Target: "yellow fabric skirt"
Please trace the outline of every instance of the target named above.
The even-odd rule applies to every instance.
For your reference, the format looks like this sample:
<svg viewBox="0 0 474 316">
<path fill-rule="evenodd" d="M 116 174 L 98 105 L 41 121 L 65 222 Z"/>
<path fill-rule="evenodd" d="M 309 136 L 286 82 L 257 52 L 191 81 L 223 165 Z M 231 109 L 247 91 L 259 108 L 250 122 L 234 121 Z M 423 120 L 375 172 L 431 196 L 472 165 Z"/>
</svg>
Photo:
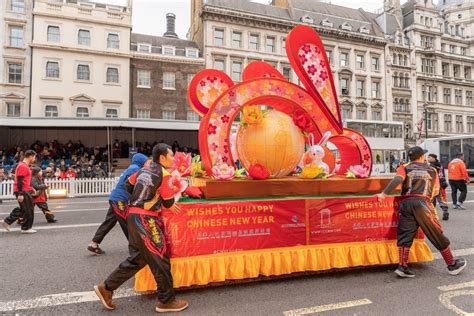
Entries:
<svg viewBox="0 0 474 316">
<path fill-rule="evenodd" d="M 397 244 L 395 240 L 381 241 L 331 244 L 266 249 L 171 259 L 174 288 L 187 287 L 194 285 L 206 285 L 215 282 L 255 278 L 262 276 L 275 276 L 307 271 L 320 271 L 332 269 L 390 264 L 395 264 L 399 261 Z M 135 290 L 141 292 L 157 290 L 157 286 L 154 278 L 147 265 L 135 275 Z M 415 239 L 410 251 L 409 262 L 415 262 L 432 261 L 433 257 L 430 249 L 422 239 Z"/>
</svg>

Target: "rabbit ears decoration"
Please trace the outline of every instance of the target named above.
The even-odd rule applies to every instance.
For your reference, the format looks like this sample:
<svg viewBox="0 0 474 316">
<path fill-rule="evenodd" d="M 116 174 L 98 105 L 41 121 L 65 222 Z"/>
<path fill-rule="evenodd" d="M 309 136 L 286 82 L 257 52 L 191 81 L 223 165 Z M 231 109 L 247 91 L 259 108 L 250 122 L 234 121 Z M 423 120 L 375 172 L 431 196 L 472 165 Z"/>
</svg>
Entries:
<svg viewBox="0 0 474 316">
<path fill-rule="evenodd" d="M 313 134 L 314 139 L 324 145 L 328 140 L 339 149 L 342 175 L 350 165 L 361 165 L 371 172 L 372 160 L 370 147 L 367 141 L 359 132 L 343 127 L 338 100 L 330 67 L 323 44 L 316 31 L 307 26 L 297 26 L 286 37 L 286 51 L 292 67 L 305 88 L 301 87 L 290 82 L 275 68 L 265 62 L 252 62 L 243 71 L 243 81 L 235 84 L 231 78 L 221 71 L 210 69 L 203 70 L 194 76 L 188 88 L 188 102 L 202 118 L 199 131 L 199 146 L 203 163 L 208 174 L 212 176 L 212 167 L 216 164 L 218 157 L 231 166 L 235 166 L 230 147 L 230 132 L 233 121 L 243 107 L 249 105 L 266 105 L 289 115 L 300 129 L 307 134 Z"/>
<path fill-rule="evenodd" d="M 327 132 L 325 132 L 323 136 L 320 140 L 318 144 L 319 146 L 324 147 L 326 146 L 328 141 L 330 138 L 332 133 L 329 131 Z M 309 134 L 308 139 L 309 137 L 309 142 L 310 146 L 315 146 L 316 144 L 314 140 L 314 136 L 313 134 Z"/>
</svg>

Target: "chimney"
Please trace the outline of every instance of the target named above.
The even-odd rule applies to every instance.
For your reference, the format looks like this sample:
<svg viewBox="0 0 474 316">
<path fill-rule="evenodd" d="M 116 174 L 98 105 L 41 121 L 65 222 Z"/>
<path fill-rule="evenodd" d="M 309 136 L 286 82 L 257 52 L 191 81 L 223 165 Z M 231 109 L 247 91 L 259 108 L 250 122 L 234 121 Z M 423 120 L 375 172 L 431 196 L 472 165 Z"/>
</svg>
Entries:
<svg viewBox="0 0 474 316">
<path fill-rule="evenodd" d="M 176 15 L 172 13 L 167 13 L 166 15 L 167 25 L 167 29 L 163 36 L 166 37 L 178 38 L 178 36 L 175 32 L 175 25 Z"/>
</svg>

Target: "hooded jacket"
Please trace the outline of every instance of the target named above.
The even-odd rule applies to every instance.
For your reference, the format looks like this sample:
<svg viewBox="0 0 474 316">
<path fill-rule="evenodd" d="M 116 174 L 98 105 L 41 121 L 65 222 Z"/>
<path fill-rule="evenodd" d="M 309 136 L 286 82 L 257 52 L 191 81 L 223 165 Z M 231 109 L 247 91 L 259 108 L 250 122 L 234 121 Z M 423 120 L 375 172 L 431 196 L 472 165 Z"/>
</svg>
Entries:
<svg viewBox="0 0 474 316">
<path fill-rule="evenodd" d="M 466 166 L 463 160 L 456 158 L 451 161 L 448 165 L 448 174 L 449 180 L 463 180 L 468 183 L 470 182 L 470 178 L 467 172 Z"/>
<path fill-rule="evenodd" d="M 133 156 L 132 160 L 132 164 L 122 173 L 118 181 L 116 186 L 109 196 L 109 200 L 114 201 L 112 202 L 117 202 L 121 201 L 122 202 L 127 203 L 130 197 L 130 193 L 126 190 L 125 185 L 126 180 L 133 174 L 141 169 L 149 158 L 141 153 L 138 153 Z"/>
<path fill-rule="evenodd" d="M 34 203 L 41 202 L 45 202 L 47 201 L 47 197 L 46 193 L 47 185 L 45 184 L 43 179 L 39 176 L 39 172 L 42 170 L 38 167 L 33 167 L 32 170 L 31 186 L 36 190 L 36 194 L 34 195 L 33 200 Z"/>
</svg>

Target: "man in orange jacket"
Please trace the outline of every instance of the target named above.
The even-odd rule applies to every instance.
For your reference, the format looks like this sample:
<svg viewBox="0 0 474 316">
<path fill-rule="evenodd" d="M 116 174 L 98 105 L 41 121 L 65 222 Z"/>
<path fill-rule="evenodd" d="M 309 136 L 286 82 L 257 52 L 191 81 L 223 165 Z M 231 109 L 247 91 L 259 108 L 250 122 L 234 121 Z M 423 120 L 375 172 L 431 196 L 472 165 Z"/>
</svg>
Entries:
<svg viewBox="0 0 474 316">
<path fill-rule="evenodd" d="M 464 161 L 464 153 L 458 153 L 455 158 L 448 165 L 448 171 L 449 183 L 451 187 L 452 191 L 452 198 L 454 209 L 465 209 L 462 203 L 466 200 L 467 192 L 467 186 L 470 182 L 470 181 Z M 458 189 L 460 192 L 459 200 L 457 197 L 457 193 Z"/>
</svg>

